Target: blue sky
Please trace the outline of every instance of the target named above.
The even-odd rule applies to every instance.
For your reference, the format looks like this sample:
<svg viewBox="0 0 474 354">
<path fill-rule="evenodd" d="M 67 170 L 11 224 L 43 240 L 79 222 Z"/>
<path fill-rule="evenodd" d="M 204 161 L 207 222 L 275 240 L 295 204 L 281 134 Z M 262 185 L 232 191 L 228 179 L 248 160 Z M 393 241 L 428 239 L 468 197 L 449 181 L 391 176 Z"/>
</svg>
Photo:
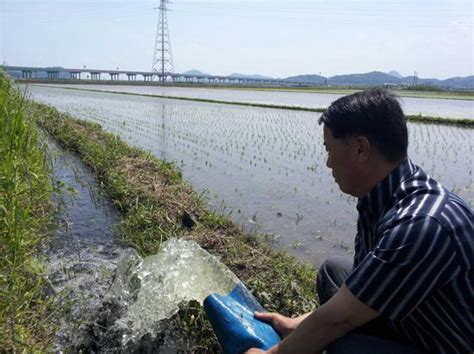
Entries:
<svg viewBox="0 0 474 354">
<path fill-rule="evenodd" d="M 202 1 L 189 1 L 173 0 L 168 17 L 176 73 L 198 68 L 207 73 L 225 75 L 233 73 L 258 74 L 280 77 L 302 74 L 320 74 L 330 76 L 338 74 L 396 70 L 406 77 L 416 71 L 421 78 L 436 77 L 441 79 L 456 76 L 474 75 L 473 0 L 340 0 L 284 1 L 273 0 L 247 1 L 226 0 Z M 0 0 L 0 61 L 11 65 L 81 67 L 106 69 L 151 70 L 154 41 L 158 11 L 153 9 L 160 2 L 149 0 L 41 0 Z"/>
</svg>

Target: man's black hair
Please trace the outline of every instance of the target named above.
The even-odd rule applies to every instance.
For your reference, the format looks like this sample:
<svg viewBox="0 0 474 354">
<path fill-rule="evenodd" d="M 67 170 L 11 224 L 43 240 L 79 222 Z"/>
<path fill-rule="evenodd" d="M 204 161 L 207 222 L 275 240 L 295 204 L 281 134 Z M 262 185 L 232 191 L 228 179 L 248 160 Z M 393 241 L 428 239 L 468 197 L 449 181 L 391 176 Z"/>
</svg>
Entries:
<svg viewBox="0 0 474 354">
<path fill-rule="evenodd" d="M 380 88 L 374 88 L 342 97 L 333 102 L 327 110 L 322 115 L 319 120 L 319 124 L 323 124 L 332 131 L 332 135 L 336 138 L 348 138 L 360 135 L 365 136 L 374 147 L 390 162 L 395 162 L 400 160 L 407 156 L 408 136 L 406 121 L 405 117 L 400 105 L 398 96 L 386 89 Z"/>
</svg>

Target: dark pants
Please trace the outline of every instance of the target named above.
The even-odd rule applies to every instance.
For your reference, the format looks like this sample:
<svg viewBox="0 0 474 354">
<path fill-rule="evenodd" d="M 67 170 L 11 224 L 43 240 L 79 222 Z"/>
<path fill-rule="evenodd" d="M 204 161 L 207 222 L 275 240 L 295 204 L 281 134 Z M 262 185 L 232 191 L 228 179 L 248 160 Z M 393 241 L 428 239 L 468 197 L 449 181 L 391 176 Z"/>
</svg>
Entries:
<svg viewBox="0 0 474 354">
<path fill-rule="evenodd" d="M 387 320 L 380 316 L 332 343 L 327 349 L 327 354 L 368 354 L 372 353 L 395 354 L 403 353 L 410 354 L 421 354 L 420 352 L 405 345 L 397 340 L 397 336 L 390 326 Z M 340 288 L 351 271 L 353 266 L 352 262 L 348 259 L 343 257 L 335 256 L 327 259 L 322 265 L 319 270 L 316 285 L 318 295 L 321 304 L 327 302 Z"/>
</svg>

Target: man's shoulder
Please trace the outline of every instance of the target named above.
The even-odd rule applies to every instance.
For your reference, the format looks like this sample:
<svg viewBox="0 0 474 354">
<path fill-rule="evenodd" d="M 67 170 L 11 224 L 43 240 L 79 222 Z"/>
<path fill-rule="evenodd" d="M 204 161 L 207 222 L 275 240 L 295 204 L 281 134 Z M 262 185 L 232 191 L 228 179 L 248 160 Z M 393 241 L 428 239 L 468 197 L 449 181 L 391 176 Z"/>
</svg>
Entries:
<svg viewBox="0 0 474 354">
<path fill-rule="evenodd" d="M 460 216 L 462 221 L 472 223 L 473 217 L 473 212 L 463 199 L 449 191 L 440 183 L 425 173 L 419 168 L 417 172 L 413 174 L 401 182 L 398 188 L 394 193 L 395 201 L 394 207 L 397 215 L 409 215 L 419 217 L 425 216 L 433 218 L 444 224 L 446 216 Z"/>
<path fill-rule="evenodd" d="M 447 190 L 439 183 L 432 178 L 424 174 L 415 174 L 402 182 L 395 194 L 396 202 L 383 218 L 380 231 L 385 231 L 399 227 L 406 230 L 408 238 L 415 237 L 433 238 L 433 236 L 429 229 L 435 230 L 440 228 L 445 236 L 437 238 L 438 242 L 447 242 L 452 245 L 460 257 L 459 261 L 469 269 L 473 267 L 472 260 L 474 256 L 474 215 L 472 209 L 458 196 Z M 418 233 L 411 236 L 409 231 L 414 223 L 423 224 L 428 230 L 424 233 Z"/>
</svg>

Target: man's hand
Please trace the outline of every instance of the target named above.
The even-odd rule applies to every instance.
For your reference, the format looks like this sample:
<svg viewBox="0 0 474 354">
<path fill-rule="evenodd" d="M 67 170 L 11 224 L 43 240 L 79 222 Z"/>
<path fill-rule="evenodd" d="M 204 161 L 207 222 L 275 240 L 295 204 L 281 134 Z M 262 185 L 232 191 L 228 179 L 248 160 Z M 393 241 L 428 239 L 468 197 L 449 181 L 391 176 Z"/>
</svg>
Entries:
<svg viewBox="0 0 474 354">
<path fill-rule="evenodd" d="M 268 353 L 290 354 L 297 353 L 322 353 L 325 348 L 335 340 L 358 327 L 379 316 L 377 312 L 357 299 L 344 284 L 334 296 L 329 301 L 313 312 L 294 319 L 290 319 L 280 315 L 267 314 L 273 323 L 277 318 L 291 321 L 283 321 L 283 328 L 293 328 L 288 323 L 297 323 L 296 327 L 284 339 L 269 350 Z M 257 350 L 249 353 L 262 353 Z"/>
<path fill-rule="evenodd" d="M 278 313 L 262 313 L 256 312 L 254 316 L 259 320 L 268 323 L 273 326 L 273 328 L 277 331 L 279 335 L 283 338 L 290 334 L 298 325 L 300 321 L 292 318 L 286 317 Z"/>
<path fill-rule="evenodd" d="M 243 354 L 262 354 L 267 353 L 267 352 L 261 349 L 253 348 L 250 349 Z"/>
</svg>

